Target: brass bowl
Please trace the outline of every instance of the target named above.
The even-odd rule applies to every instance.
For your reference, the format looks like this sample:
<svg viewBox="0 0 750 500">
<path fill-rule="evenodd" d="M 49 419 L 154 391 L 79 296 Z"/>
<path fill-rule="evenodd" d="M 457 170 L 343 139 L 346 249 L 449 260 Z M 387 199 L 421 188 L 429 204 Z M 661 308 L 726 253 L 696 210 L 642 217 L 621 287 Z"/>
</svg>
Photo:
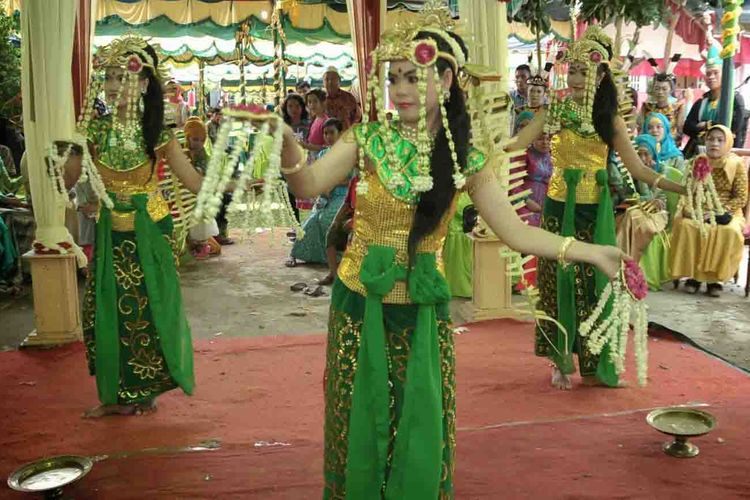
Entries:
<svg viewBox="0 0 750 500">
<path fill-rule="evenodd" d="M 674 440 L 663 445 L 663 451 L 671 456 L 682 458 L 689 458 L 698 455 L 700 449 L 695 445 L 689 442 L 687 438 L 705 435 L 716 427 L 716 418 L 704 411 L 689 408 L 673 407 L 671 408 L 660 408 L 649 413 L 646 418 L 647 423 L 658 431 L 674 437 Z"/>
<path fill-rule="evenodd" d="M 80 479 L 91 470 L 93 462 L 90 458 L 81 456 L 56 456 L 46 458 L 25 464 L 11 474 L 7 482 L 9 487 L 15 490 L 23 492 L 42 494 L 47 498 L 61 498 L 63 487 Z"/>
</svg>

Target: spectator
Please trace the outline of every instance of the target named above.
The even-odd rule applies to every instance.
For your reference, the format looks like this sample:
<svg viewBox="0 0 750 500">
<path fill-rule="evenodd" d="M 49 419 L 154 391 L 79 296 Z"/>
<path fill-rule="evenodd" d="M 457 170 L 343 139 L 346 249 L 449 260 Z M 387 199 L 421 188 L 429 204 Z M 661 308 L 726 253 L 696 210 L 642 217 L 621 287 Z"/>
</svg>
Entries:
<svg viewBox="0 0 750 500">
<path fill-rule="evenodd" d="M 212 109 L 210 119 L 206 125 L 207 133 L 212 145 L 216 140 L 222 117 L 222 111 L 220 107 L 216 107 Z"/>
<path fill-rule="evenodd" d="M 708 91 L 701 99 L 694 103 L 685 121 L 683 131 L 691 138 L 684 150 L 685 158 L 691 158 L 698 153 L 698 146 L 704 144 L 706 133 L 713 125 L 717 124 L 719 119 L 718 112 L 720 104 L 722 73 L 722 60 L 719 56 L 719 52 L 716 46 L 712 46 L 707 53 L 705 73 Z M 742 132 L 744 128 L 744 102 L 740 94 L 735 92 L 734 112 L 731 118 L 731 131 L 734 136 L 733 148 L 741 148 L 744 144 L 744 136 Z"/>
<path fill-rule="evenodd" d="M 516 89 L 511 91 L 510 94 L 513 101 L 514 108 L 517 110 L 523 109 L 527 103 L 528 80 L 531 76 L 531 70 L 528 64 L 522 64 L 517 67 L 515 71 L 515 79 Z"/>
<path fill-rule="evenodd" d="M 295 87 L 296 93 L 302 96 L 303 97 L 305 97 L 307 93 L 311 90 L 311 86 L 309 82 L 305 80 L 298 81 Z"/>
<path fill-rule="evenodd" d="M 335 67 L 329 67 L 323 76 L 327 97 L 325 104 L 326 114 L 331 117 L 339 119 L 342 123 L 345 130 L 361 120 L 361 111 L 355 97 L 350 93 L 340 88 L 341 81 L 339 73 Z"/>
</svg>

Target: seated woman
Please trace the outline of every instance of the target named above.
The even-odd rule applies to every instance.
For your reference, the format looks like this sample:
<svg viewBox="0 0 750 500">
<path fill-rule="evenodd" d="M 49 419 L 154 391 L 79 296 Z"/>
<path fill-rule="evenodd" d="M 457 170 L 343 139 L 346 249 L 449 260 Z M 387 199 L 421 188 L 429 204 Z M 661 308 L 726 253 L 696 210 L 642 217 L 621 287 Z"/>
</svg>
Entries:
<svg viewBox="0 0 750 500">
<path fill-rule="evenodd" d="M 527 150 L 526 161 L 527 176 L 522 189 L 531 189 L 531 193 L 526 201 L 526 208 L 531 214 L 524 219 L 530 224 L 539 228 L 544 200 L 546 198 L 549 181 L 553 169 L 550 151 L 550 134 L 541 134 L 531 145 Z"/>
<path fill-rule="evenodd" d="M 307 263 L 328 263 L 326 252 L 326 236 L 335 216 L 345 200 L 348 191 L 349 177 L 345 182 L 337 186 L 329 194 L 319 196 L 310 215 L 303 224 L 304 236 L 296 240 L 292 248 L 291 257 L 286 266 L 293 267 L 298 260 Z M 341 121 L 331 117 L 324 125 L 323 130 L 324 140 L 329 147 L 335 143 L 343 130 L 343 125 Z M 326 153 L 327 149 L 320 151 L 320 157 Z"/>
<path fill-rule="evenodd" d="M 641 133 L 653 135 L 657 142 L 657 148 L 658 160 L 662 169 L 665 170 L 669 167 L 674 168 L 681 172 L 684 172 L 684 159 L 683 154 L 679 149 L 674 141 L 670 123 L 667 117 L 663 114 L 654 112 L 647 115 Z"/>
<path fill-rule="evenodd" d="M 640 181 L 636 181 L 637 194 L 627 202 L 628 208 L 616 218 L 616 234 L 618 246 L 625 252 L 632 256 L 635 261 L 639 262 L 644 250 L 656 235 L 664 230 L 667 224 L 666 199 L 661 191 L 653 188 Z M 636 149 L 643 164 L 650 167 L 657 173 L 662 173 L 656 150 L 657 144 L 654 136 L 643 134 L 636 137 L 635 142 Z"/>
<path fill-rule="evenodd" d="M 670 260 L 673 278 L 689 278 L 685 286 L 687 292 L 693 294 L 699 290 L 702 282 L 707 282 L 707 295 L 714 297 L 718 297 L 722 288 L 721 283 L 735 275 L 738 269 L 743 255 L 744 239 L 742 232 L 744 225 L 744 217 L 743 212 L 748 200 L 748 179 L 746 167 L 739 157 L 730 152 L 734 139 L 731 130 L 722 125 L 713 125 L 708 130 L 706 137 L 706 155 L 712 170 L 712 177 L 725 214 L 717 215 L 717 225 L 709 228 L 707 236 L 702 237 L 700 225 L 704 222 L 694 220 L 694 216 L 688 208 L 677 216 L 673 225 Z M 699 155 L 693 162 L 705 156 Z"/>
</svg>

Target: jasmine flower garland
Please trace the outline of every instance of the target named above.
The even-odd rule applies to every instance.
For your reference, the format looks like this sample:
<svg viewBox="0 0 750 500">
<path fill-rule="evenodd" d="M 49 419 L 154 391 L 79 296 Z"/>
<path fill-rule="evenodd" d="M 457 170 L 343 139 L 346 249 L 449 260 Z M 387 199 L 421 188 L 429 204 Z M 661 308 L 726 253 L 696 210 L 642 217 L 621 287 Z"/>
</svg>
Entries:
<svg viewBox="0 0 750 500">
<path fill-rule="evenodd" d="M 245 136 L 241 136 L 233 145 L 228 157 L 224 158 L 224 153 L 227 149 L 229 132 L 233 129 L 231 120 L 227 119 L 221 125 L 217 133 L 217 138 L 213 148 L 215 152 L 211 157 L 207 166 L 201 189 L 198 195 L 195 209 L 193 213 L 194 219 L 198 222 L 209 220 L 215 217 L 221 205 L 223 195 L 229 183 L 236 164 L 244 146 Z"/>
<path fill-rule="evenodd" d="M 281 151 L 283 144 L 283 125 L 281 118 L 268 112 L 259 105 L 242 105 L 233 107 L 225 113 L 226 119 L 219 130 L 215 147 L 218 152 L 226 151 L 229 133 L 233 130 L 235 122 L 244 124 L 225 162 L 221 153 L 214 154 L 209 163 L 201 190 L 195 212 L 196 220 L 204 220 L 214 217 L 218 211 L 223 197 L 242 152 L 246 147 L 248 136 L 246 122 L 263 121 L 255 138 L 252 152 L 236 182 L 232 197 L 232 201 L 227 210 L 230 221 L 235 226 L 239 226 L 251 234 L 260 229 L 279 227 L 294 227 L 301 235 L 301 228 L 294 217 L 286 190 L 286 184 L 281 180 Z M 262 193 L 257 196 L 255 186 L 251 187 L 255 172 L 262 172 Z"/>
<path fill-rule="evenodd" d="M 581 336 L 587 338 L 586 345 L 593 354 L 600 354 L 606 344 L 610 346 L 610 358 L 618 375 L 625 372 L 624 360 L 626 354 L 631 314 L 634 320 L 633 324 L 638 383 L 644 387 L 647 383 L 648 349 L 647 345 L 648 335 L 647 307 L 644 300 L 648 292 L 648 287 L 642 271 L 635 261 L 624 261 L 618 274 L 604 289 L 591 316 L 580 325 L 579 332 Z M 612 310 L 609 316 L 602 320 L 604 309 L 611 299 Z"/>
<path fill-rule="evenodd" d="M 707 226 L 716 226 L 716 214 L 723 210 L 720 199 L 715 187 L 711 173 L 711 167 L 707 157 L 704 155 L 700 155 L 694 159 L 692 167 L 688 172 L 688 176 L 686 184 L 687 196 L 687 208 L 694 217 L 700 226 L 701 235 L 707 238 Z M 708 212 L 708 225 L 705 220 L 704 205 Z"/>
</svg>

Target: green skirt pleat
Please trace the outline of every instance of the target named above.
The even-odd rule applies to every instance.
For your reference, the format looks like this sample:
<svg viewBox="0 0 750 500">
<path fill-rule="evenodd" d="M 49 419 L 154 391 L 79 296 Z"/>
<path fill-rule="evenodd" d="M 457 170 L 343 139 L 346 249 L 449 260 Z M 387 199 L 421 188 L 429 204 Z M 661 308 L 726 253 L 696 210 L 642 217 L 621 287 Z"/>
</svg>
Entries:
<svg viewBox="0 0 750 500">
<path fill-rule="evenodd" d="M 325 393 L 324 498 L 329 499 L 345 498 L 346 471 L 351 403 L 361 334 L 365 313 L 365 297 L 352 291 L 337 279 L 333 287 L 330 310 L 324 387 Z M 392 458 L 394 437 L 403 408 L 407 368 L 413 333 L 416 325 L 419 307 L 415 305 L 383 304 L 383 319 L 385 330 L 390 388 L 388 466 Z M 442 412 L 443 432 L 442 473 L 440 485 L 440 496 L 449 498 L 453 497 L 453 468 L 455 449 L 455 364 L 453 337 L 447 304 L 437 304 L 436 309 L 437 329 L 442 380 Z"/>
<path fill-rule="evenodd" d="M 182 307 L 175 265 L 169 245 L 173 229 L 171 217 L 166 217 L 151 228 L 140 240 L 135 232 L 97 231 L 97 258 L 92 262 L 83 305 L 83 331 L 90 374 L 96 376 L 101 401 L 105 404 L 134 404 L 151 400 L 160 394 L 180 386 L 188 394 L 194 390 L 191 335 Z M 155 261 L 151 255 L 147 264 L 143 264 L 144 249 L 137 246 L 149 237 L 149 248 L 160 248 L 153 255 L 164 255 Z M 108 300 L 96 302 L 97 278 L 107 282 L 103 290 Z M 148 280 L 158 292 L 158 298 L 149 293 Z M 170 356 L 165 356 L 164 343 L 171 349 Z M 160 336 L 157 323 L 161 324 L 165 337 Z M 157 309 L 163 312 L 160 318 L 155 318 Z M 107 346 L 103 359 L 102 346 Z M 105 246 L 112 249 L 108 252 L 104 251 Z M 107 266 L 112 272 L 105 272 Z"/>
<path fill-rule="evenodd" d="M 612 364 L 608 358 L 608 347 L 604 349 L 601 356 L 593 355 L 585 345 L 585 340 L 578 335 L 578 326 L 591 315 L 598 301 L 598 294 L 607 278 L 597 280 L 598 271 L 592 265 L 575 263 L 568 266 L 569 283 L 561 290 L 562 283 L 558 283 L 558 266 L 556 260 L 539 258 L 538 263 L 538 286 L 540 294 L 539 308 L 548 316 L 559 319 L 561 315 L 558 306 L 558 299 L 567 297 L 566 310 L 562 315 L 572 319 L 566 324 L 567 338 L 554 323 L 547 321 L 540 321 L 536 329 L 535 342 L 535 355 L 552 358 L 564 373 L 570 373 L 573 365 L 570 356 L 564 356 L 561 346 L 568 345 L 570 353 L 576 353 L 578 357 L 579 370 L 582 376 L 595 376 L 608 385 L 617 385 L 617 378 Z M 591 243 L 595 242 L 597 215 L 602 216 L 597 204 L 575 204 L 573 216 L 574 230 L 572 235 L 578 240 Z M 562 229 L 565 203 L 547 197 L 544 206 L 541 227 L 556 234 L 565 234 Z M 609 236 L 614 240 L 614 216 L 612 215 L 611 227 L 605 223 L 599 231 L 613 234 L 600 236 L 603 245 Z"/>
</svg>

